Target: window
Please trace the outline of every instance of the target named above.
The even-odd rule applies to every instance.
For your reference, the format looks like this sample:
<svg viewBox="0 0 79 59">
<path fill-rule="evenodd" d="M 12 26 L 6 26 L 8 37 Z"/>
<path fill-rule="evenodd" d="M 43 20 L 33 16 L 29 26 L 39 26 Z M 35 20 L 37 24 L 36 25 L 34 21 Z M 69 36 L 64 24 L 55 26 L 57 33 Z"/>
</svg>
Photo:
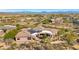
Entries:
<svg viewBox="0 0 79 59">
<path fill-rule="evenodd" d="M 75 40 L 78 42 L 76 43 L 79 43 L 79 39 Z"/>
<path fill-rule="evenodd" d="M 20 40 L 18 37 L 17 40 Z"/>
<path fill-rule="evenodd" d="M 31 37 L 28 37 L 28 40 L 31 40 Z"/>
</svg>

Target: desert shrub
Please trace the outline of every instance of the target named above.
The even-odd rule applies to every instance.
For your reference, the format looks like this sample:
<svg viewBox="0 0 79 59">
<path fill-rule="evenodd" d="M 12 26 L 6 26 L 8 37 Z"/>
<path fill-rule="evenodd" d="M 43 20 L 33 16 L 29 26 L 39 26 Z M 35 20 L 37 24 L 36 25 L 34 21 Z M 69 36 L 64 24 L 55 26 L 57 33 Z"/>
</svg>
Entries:
<svg viewBox="0 0 79 59">
<path fill-rule="evenodd" d="M 71 30 L 69 29 L 60 29 L 60 32 L 59 30 L 58 34 L 61 38 L 62 36 L 62 40 L 66 40 L 69 44 L 72 44 L 78 37 L 78 35 Z"/>
<path fill-rule="evenodd" d="M 21 27 L 19 24 L 16 24 L 17 29 L 18 31 Z"/>
<path fill-rule="evenodd" d="M 18 48 L 17 44 L 12 42 L 10 45 L 9 49 L 14 50 Z"/>
<path fill-rule="evenodd" d="M 9 38 L 13 39 L 18 32 L 18 30 L 16 29 L 12 30 L 11 30 L 4 35 L 4 39 L 11 39 Z"/>
<path fill-rule="evenodd" d="M 68 29 L 60 28 L 62 29 L 59 29 L 58 35 L 63 35 L 68 32 L 72 32 L 72 30 Z"/>
<path fill-rule="evenodd" d="M 51 21 L 52 20 L 46 19 L 45 19 L 41 22 L 44 24 L 49 24 Z"/>
<path fill-rule="evenodd" d="M 64 37 L 69 44 L 73 44 L 74 41 L 75 43 L 75 41 L 78 37 L 79 36 L 75 33 L 71 32 L 70 33 L 66 33 L 64 36 Z"/>
</svg>

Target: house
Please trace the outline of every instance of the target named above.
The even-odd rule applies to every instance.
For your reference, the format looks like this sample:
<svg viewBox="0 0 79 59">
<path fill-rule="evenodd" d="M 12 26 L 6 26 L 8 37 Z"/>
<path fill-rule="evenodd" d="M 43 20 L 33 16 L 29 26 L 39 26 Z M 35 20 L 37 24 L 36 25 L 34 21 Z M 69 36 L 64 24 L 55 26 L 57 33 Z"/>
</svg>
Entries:
<svg viewBox="0 0 79 59">
<path fill-rule="evenodd" d="M 4 25 L 4 27 L 3 28 L 8 30 L 11 29 L 16 29 L 16 26 L 10 25 Z"/>
<path fill-rule="evenodd" d="M 31 34 L 33 38 L 39 39 L 43 39 L 44 37 L 48 37 L 52 38 L 53 37 L 57 34 L 58 30 L 56 29 L 51 29 L 53 30 L 47 29 L 45 29 L 39 32 L 36 32 Z"/>
<path fill-rule="evenodd" d="M 29 28 L 28 31 L 32 34 L 33 33 L 37 33 L 42 31 L 42 29 L 33 29 Z"/>
<path fill-rule="evenodd" d="M 27 20 L 29 20 L 33 19 L 33 17 L 26 17 Z"/>
<path fill-rule="evenodd" d="M 1 37 L 4 33 L 4 31 L 2 30 L 0 30 L 0 35 Z"/>
<path fill-rule="evenodd" d="M 73 19 L 73 24 L 78 25 L 79 25 L 79 19 L 77 20 L 76 18 L 74 21 Z"/>
<path fill-rule="evenodd" d="M 40 32 L 36 32 L 31 34 L 32 37 L 36 39 L 42 39 L 46 36 L 47 37 L 52 37 L 52 32 L 51 31 L 43 30 Z"/>
<path fill-rule="evenodd" d="M 29 32 L 24 29 L 23 29 L 18 33 L 17 34 L 15 37 L 15 40 L 18 42 L 25 42 L 32 39 L 31 38 L 31 37 Z"/>
<path fill-rule="evenodd" d="M 50 28 L 46 28 L 46 30 L 50 31 L 52 34 L 52 36 L 54 36 L 58 33 L 58 29 Z"/>
<path fill-rule="evenodd" d="M 59 18 L 51 19 L 52 23 L 55 24 L 62 24 L 64 21 L 61 17 Z"/>
<path fill-rule="evenodd" d="M 43 30 L 43 31 L 37 34 L 36 37 L 40 38 L 41 39 L 45 39 L 43 38 L 50 37 L 51 38 L 53 33 L 52 32 L 47 30 Z"/>
<path fill-rule="evenodd" d="M 31 40 L 31 38 L 36 40 L 40 40 L 46 38 L 46 37 L 53 38 L 51 37 L 57 34 L 57 30 L 55 29 L 51 30 L 47 29 L 42 30 L 44 29 L 37 29 L 33 28 L 35 29 L 28 28 L 25 28 L 21 29 L 21 31 L 15 36 L 15 40 L 18 42 L 26 42 L 30 40 Z"/>
<path fill-rule="evenodd" d="M 55 19 L 51 19 L 52 23 L 55 23 Z"/>
<path fill-rule="evenodd" d="M 0 29 L 3 30 L 4 30 L 4 32 L 11 30 L 16 29 L 16 26 L 10 25 L 3 25 L 5 26 L 0 26 Z"/>
</svg>

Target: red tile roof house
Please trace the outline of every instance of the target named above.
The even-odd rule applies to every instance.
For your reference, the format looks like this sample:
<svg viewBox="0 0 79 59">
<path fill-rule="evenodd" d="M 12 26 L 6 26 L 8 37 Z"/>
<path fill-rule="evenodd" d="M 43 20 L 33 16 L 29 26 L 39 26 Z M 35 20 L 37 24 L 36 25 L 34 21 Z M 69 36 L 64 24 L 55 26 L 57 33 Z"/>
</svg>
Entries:
<svg viewBox="0 0 79 59">
<path fill-rule="evenodd" d="M 17 34 L 15 37 L 16 42 L 21 43 L 27 42 L 32 39 L 31 38 L 30 32 L 29 32 L 25 29 L 23 29 L 18 33 Z"/>
</svg>

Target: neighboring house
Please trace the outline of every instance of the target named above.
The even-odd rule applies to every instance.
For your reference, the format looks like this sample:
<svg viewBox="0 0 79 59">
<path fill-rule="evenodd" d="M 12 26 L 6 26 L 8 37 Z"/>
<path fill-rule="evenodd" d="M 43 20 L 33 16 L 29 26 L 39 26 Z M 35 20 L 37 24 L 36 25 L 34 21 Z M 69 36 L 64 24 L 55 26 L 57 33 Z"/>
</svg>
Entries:
<svg viewBox="0 0 79 59">
<path fill-rule="evenodd" d="M 24 22 L 26 19 L 23 17 L 19 17 L 17 20 L 17 22 Z"/>
<path fill-rule="evenodd" d="M 10 25 L 4 25 L 4 27 L 3 28 L 8 30 L 11 29 L 16 29 L 16 26 Z"/>
<path fill-rule="evenodd" d="M 4 33 L 4 31 L 2 30 L 0 30 L 0 35 L 1 37 Z"/>
<path fill-rule="evenodd" d="M 79 29 L 76 29 L 74 32 L 79 36 Z"/>
<path fill-rule="evenodd" d="M 31 37 L 29 32 L 24 29 L 23 29 L 18 33 L 17 34 L 15 37 L 15 40 L 18 42 L 25 42 L 32 39 L 31 38 Z"/>
<path fill-rule="evenodd" d="M 16 26 L 10 25 L 3 25 L 5 26 L 1 26 L 0 29 L 3 30 L 4 30 L 4 32 L 11 30 L 16 29 Z"/>
<path fill-rule="evenodd" d="M 62 18 L 60 17 L 61 18 L 51 19 L 51 20 L 53 24 L 62 24 L 64 22 Z"/>
<path fill-rule="evenodd" d="M 79 25 L 79 20 L 75 19 L 74 21 L 73 19 L 73 24 L 78 25 Z"/>
<path fill-rule="evenodd" d="M 26 17 L 27 21 L 28 20 L 34 19 L 31 17 Z"/>
<path fill-rule="evenodd" d="M 4 16 L 0 18 L 2 19 L 0 21 L 4 23 L 7 23 L 12 21 L 12 19 L 13 18 Z"/>
<path fill-rule="evenodd" d="M 55 23 L 55 19 L 51 19 L 52 23 Z"/>
</svg>

